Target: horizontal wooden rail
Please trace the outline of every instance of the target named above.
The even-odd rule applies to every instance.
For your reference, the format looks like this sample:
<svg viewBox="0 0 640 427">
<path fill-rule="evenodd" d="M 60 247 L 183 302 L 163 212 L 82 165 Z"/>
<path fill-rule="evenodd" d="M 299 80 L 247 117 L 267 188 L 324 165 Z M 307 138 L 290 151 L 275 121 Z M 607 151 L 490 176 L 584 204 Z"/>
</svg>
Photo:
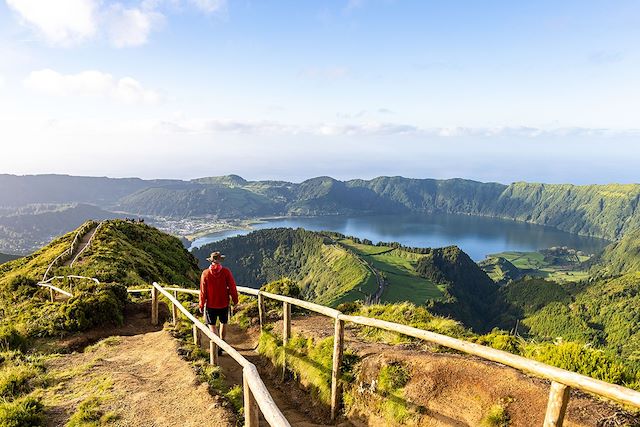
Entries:
<svg viewBox="0 0 640 427">
<path fill-rule="evenodd" d="M 306 301 L 301 300 L 294 298 L 266 292 L 262 291 L 258 292 L 265 297 L 276 300 L 284 302 L 304 308 L 324 315 L 332 318 L 336 319 L 342 314 L 340 311 L 324 306 Z"/>
<path fill-rule="evenodd" d="M 555 367 L 503 351 L 439 334 L 408 326 L 372 318 L 360 316 L 353 316 L 341 314 L 338 319 L 357 324 L 378 328 L 410 336 L 499 363 L 563 384 L 626 404 L 640 408 L 640 392 L 627 388 L 595 379 L 587 376 Z"/>
<path fill-rule="evenodd" d="M 39 286 L 48 288 L 51 290 L 59 293 L 69 297 L 73 297 L 73 294 L 69 292 L 57 287 L 50 284 L 51 283 L 46 283 L 42 282 L 37 284 Z"/>
<path fill-rule="evenodd" d="M 500 350 L 405 325 L 362 316 L 345 315 L 334 309 L 306 301 L 245 287 L 237 286 L 239 292 L 258 297 L 261 326 L 263 321 L 263 308 L 259 306 L 265 297 L 284 303 L 285 311 L 283 325 L 283 338 L 285 342 L 291 332 L 287 320 L 286 311 L 292 305 L 307 309 L 335 319 L 334 358 L 332 373 L 332 419 L 337 416 L 339 397 L 338 381 L 344 344 L 343 337 L 343 323 L 350 322 L 359 325 L 373 327 L 409 336 L 499 363 L 550 380 L 552 384 L 544 426 L 561 426 L 565 415 L 570 387 L 587 392 L 624 404 L 640 408 L 640 392 L 546 364 Z M 199 294 L 199 290 L 178 288 L 164 288 L 177 292 L 183 292 L 195 295 Z"/>
<path fill-rule="evenodd" d="M 206 336 L 236 361 L 243 369 L 243 375 L 244 381 L 250 389 L 250 395 L 245 389 L 245 396 L 252 396 L 264 417 L 271 426 L 286 427 L 290 427 L 289 423 L 284 416 L 275 403 L 268 390 L 262 381 L 256 368 L 253 364 L 246 359 L 230 345 L 212 331 L 194 316 L 172 295 L 167 291 L 185 292 L 192 293 L 194 290 L 183 289 L 179 288 L 163 288 L 154 282 L 152 286 L 166 298 Z M 251 414 L 251 407 L 253 402 L 244 402 L 248 413 L 245 414 L 246 424 L 253 426 L 257 419 L 256 414 Z"/>
</svg>

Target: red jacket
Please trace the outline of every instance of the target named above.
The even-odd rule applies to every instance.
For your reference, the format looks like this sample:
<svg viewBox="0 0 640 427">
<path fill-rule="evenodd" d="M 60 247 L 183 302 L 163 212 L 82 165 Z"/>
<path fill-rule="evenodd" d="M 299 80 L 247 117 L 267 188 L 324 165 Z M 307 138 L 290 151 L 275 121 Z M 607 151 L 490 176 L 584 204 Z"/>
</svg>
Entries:
<svg viewBox="0 0 640 427">
<path fill-rule="evenodd" d="M 224 308 L 229 306 L 229 297 L 231 297 L 234 304 L 238 304 L 238 295 L 235 281 L 230 270 L 218 264 L 212 264 L 210 267 L 202 272 L 200 284 L 199 306 L 201 310 L 206 306 L 208 308 Z"/>
</svg>

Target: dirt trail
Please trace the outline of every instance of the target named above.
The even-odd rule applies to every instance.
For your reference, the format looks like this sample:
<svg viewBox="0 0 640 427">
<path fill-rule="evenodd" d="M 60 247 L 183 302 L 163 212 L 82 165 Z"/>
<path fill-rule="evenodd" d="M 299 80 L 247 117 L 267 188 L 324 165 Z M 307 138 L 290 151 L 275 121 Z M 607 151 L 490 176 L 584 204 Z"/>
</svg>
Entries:
<svg viewBox="0 0 640 427">
<path fill-rule="evenodd" d="M 71 256 L 63 265 L 68 267 L 73 263 L 75 259 L 85 248 L 88 245 L 97 229 L 98 225 L 92 227 L 88 232 L 83 235 L 78 246 Z"/>
<path fill-rule="evenodd" d="M 48 371 L 55 380 L 55 385 L 46 391 L 49 395 L 48 425 L 52 427 L 65 424 L 81 402 L 92 396 L 98 396 L 100 410 L 104 413 L 114 413 L 118 418 L 110 425 L 135 427 L 140 426 L 168 427 L 179 426 L 235 426 L 235 418 L 227 404 L 220 399 L 209 394 L 207 385 L 198 381 L 190 364 L 179 357 L 177 350 L 178 343 L 166 330 L 149 331 L 148 313 L 144 313 L 144 322 L 139 325 L 144 333 L 128 336 L 114 336 L 83 352 L 62 356 L 49 362 Z M 135 324 L 125 325 L 125 333 L 132 333 L 138 328 Z"/>
</svg>

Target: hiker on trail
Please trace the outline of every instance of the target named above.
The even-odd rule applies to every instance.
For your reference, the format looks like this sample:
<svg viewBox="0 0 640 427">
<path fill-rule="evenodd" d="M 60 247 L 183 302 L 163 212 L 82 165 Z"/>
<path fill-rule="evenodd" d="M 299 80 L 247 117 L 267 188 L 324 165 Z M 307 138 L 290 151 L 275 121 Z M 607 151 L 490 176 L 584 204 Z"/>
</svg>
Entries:
<svg viewBox="0 0 640 427">
<path fill-rule="evenodd" d="M 220 324 L 220 332 L 219 336 L 224 340 L 226 337 L 226 326 L 229 316 L 229 300 L 231 299 L 234 305 L 238 304 L 238 295 L 235 281 L 231 272 L 228 268 L 222 266 L 221 263 L 226 256 L 217 251 L 212 253 L 207 260 L 211 262 L 210 266 L 202 272 L 200 284 L 199 303 L 199 311 L 204 314 L 206 323 L 214 334 L 217 334 L 216 327 L 216 323 L 219 318 Z M 220 355 L 223 349 L 218 349 Z"/>
</svg>

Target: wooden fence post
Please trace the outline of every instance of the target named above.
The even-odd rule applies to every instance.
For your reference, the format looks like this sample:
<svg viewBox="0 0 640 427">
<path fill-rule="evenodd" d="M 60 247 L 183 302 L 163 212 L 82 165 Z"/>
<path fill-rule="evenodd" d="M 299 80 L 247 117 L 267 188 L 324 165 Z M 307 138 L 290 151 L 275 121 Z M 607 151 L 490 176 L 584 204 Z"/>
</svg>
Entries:
<svg viewBox="0 0 640 427">
<path fill-rule="evenodd" d="M 259 423 L 259 409 L 256 401 L 251 391 L 248 383 L 246 371 L 243 370 L 243 384 L 244 406 L 245 427 L 258 427 Z"/>
<path fill-rule="evenodd" d="M 218 365 L 218 348 L 216 343 L 212 340 L 210 340 L 209 343 L 210 360 L 210 364 L 216 366 Z"/>
<path fill-rule="evenodd" d="M 178 309 L 176 305 L 175 304 L 171 304 L 172 310 L 172 323 L 174 327 L 177 323 L 178 315 Z M 178 298 L 178 293 L 179 292 L 175 291 L 173 293 L 174 298 L 177 300 Z"/>
<path fill-rule="evenodd" d="M 263 294 L 259 292 L 257 297 L 258 299 L 258 303 L 259 317 L 260 327 L 262 328 L 264 327 L 265 319 L 265 310 L 264 299 Z"/>
<path fill-rule="evenodd" d="M 152 298 L 151 315 L 151 322 L 154 326 L 158 325 L 158 315 L 159 303 L 158 292 L 157 288 L 153 287 L 152 286 L 151 293 Z"/>
<path fill-rule="evenodd" d="M 291 305 L 287 302 L 283 302 L 283 369 L 282 376 L 283 380 L 286 379 L 286 358 L 287 354 L 286 347 L 288 342 L 291 335 Z"/>
<path fill-rule="evenodd" d="M 569 398 L 570 387 L 554 381 L 551 384 L 546 414 L 544 423 L 544 427 L 560 427 L 562 426 Z"/>
<path fill-rule="evenodd" d="M 336 420 L 340 406 L 341 398 L 341 391 L 340 378 L 344 346 L 344 321 L 339 319 L 335 319 L 334 336 L 333 361 L 332 372 L 331 395 L 331 419 Z"/>
<path fill-rule="evenodd" d="M 198 347 L 200 347 L 201 343 L 201 339 L 200 332 L 199 328 L 197 327 L 195 323 L 194 323 L 192 328 L 193 332 L 193 336 L 194 344 Z"/>
</svg>

